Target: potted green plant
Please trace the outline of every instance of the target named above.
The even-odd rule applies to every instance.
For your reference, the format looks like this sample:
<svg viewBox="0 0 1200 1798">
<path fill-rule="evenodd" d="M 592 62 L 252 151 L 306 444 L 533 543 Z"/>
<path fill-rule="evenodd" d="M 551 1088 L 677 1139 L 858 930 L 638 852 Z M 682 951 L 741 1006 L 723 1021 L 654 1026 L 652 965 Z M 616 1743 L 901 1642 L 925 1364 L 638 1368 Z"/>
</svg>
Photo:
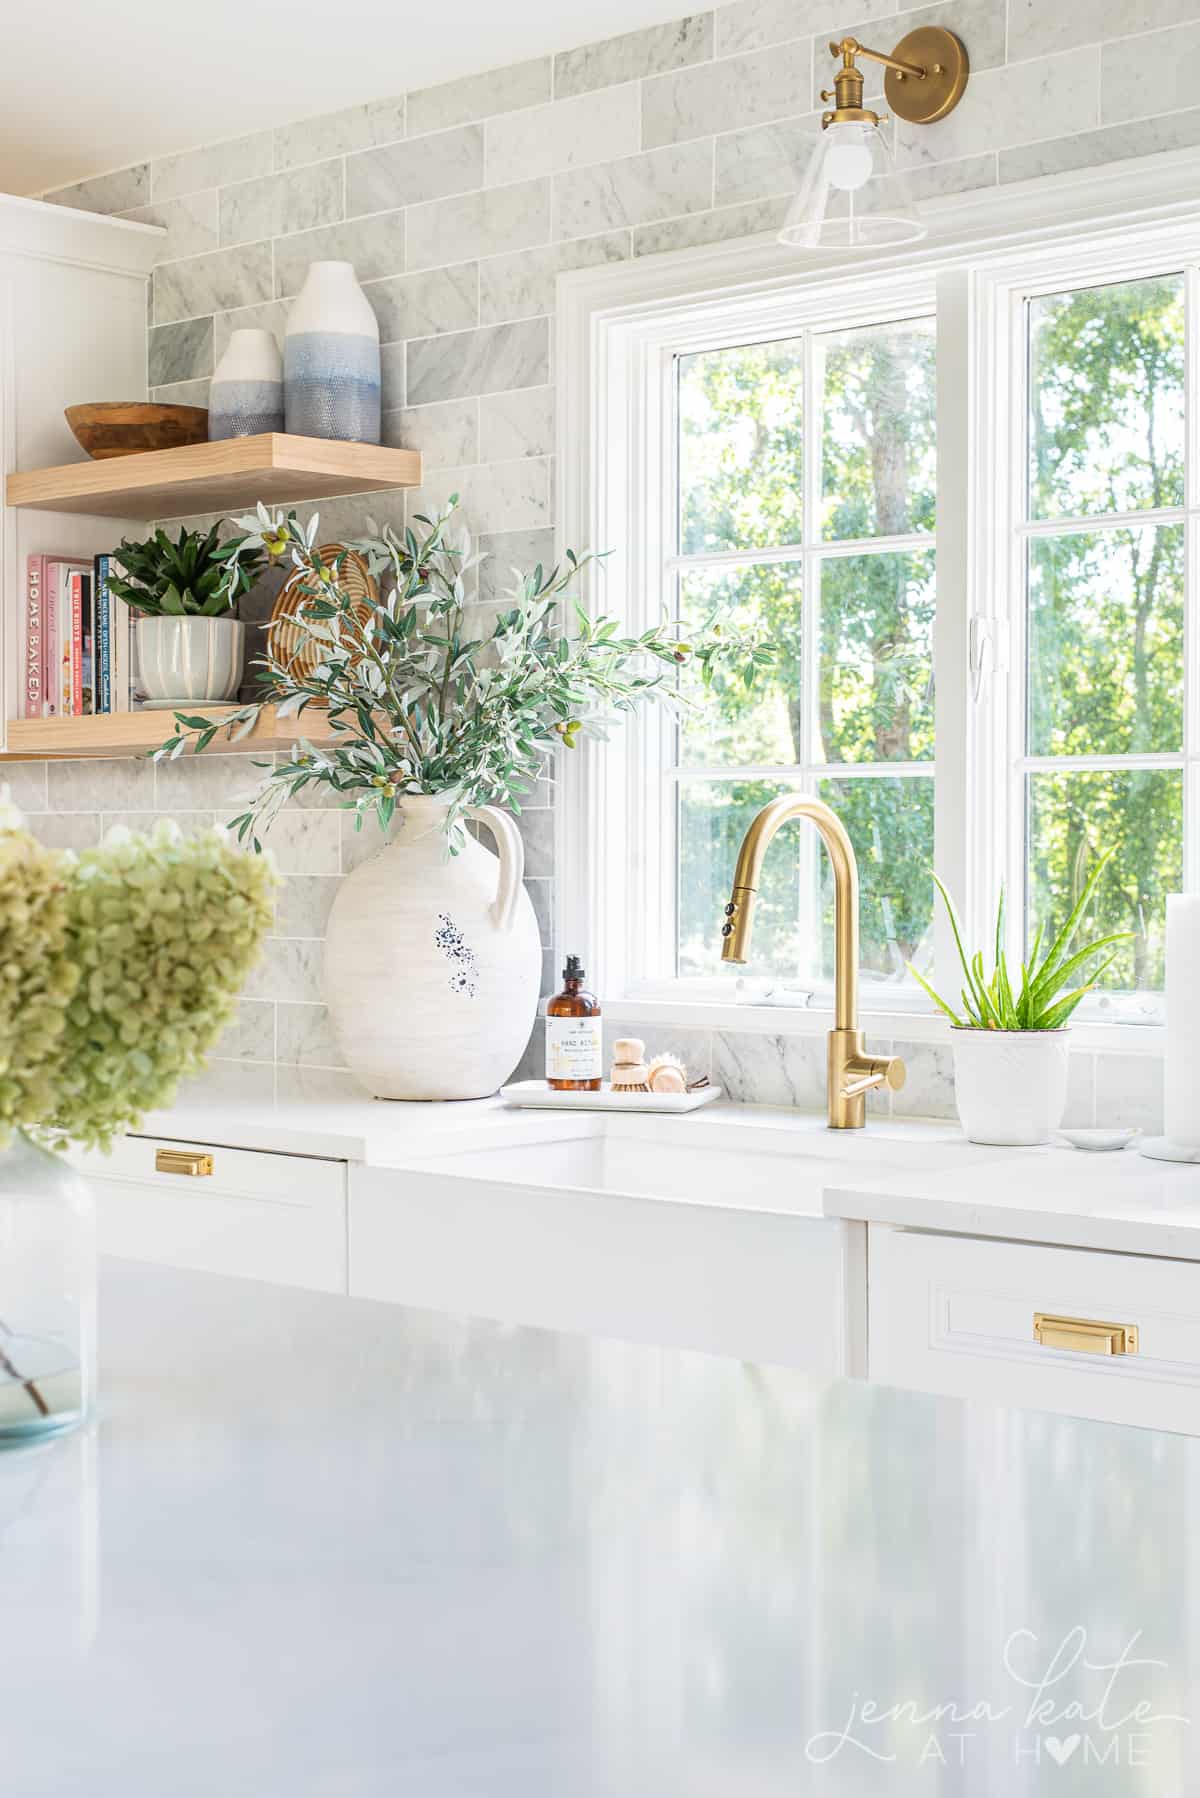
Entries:
<svg viewBox="0 0 1200 1798">
<path fill-rule="evenodd" d="M 331 1022 L 347 1064 L 373 1095 L 398 1099 L 468 1098 L 493 1092 L 521 1058 L 535 1014 L 541 978 L 540 931 L 523 880 L 523 841 L 511 817 L 544 771 L 546 758 L 644 702 L 681 703 L 678 671 L 695 663 L 706 680 L 727 669 L 750 682 L 772 653 L 712 615 L 694 628 L 673 619 L 631 638 L 613 620 L 572 605 L 563 624 L 559 605 L 591 558 L 568 556 L 561 567 L 523 576 L 499 612 L 471 612 L 467 597 L 477 562 L 465 537 L 450 538 L 454 502 L 439 518 L 353 544 L 377 578 L 377 597 L 367 603 L 340 580 L 339 558 L 325 562 L 316 548 L 317 527 L 265 509 L 244 521 L 239 557 L 261 549 L 297 570 L 292 626 L 319 654 L 264 659 L 264 697 L 285 717 L 321 707 L 329 742 L 300 741 L 293 755 L 279 760 L 235 828 L 252 842 L 287 798 L 318 784 L 354 814 L 357 827 L 372 816 L 386 829 L 399 814 L 403 828 L 381 855 L 357 868 L 339 887 L 325 939 L 325 987 Z M 253 728 L 258 702 L 221 721 L 180 713 L 177 732 L 156 753 L 165 758 Z M 499 846 L 499 862 L 463 827 L 469 819 L 483 824 Z"/>
<path fill-rule="evenodd" d="M 233 615 L 238 601 L 251 587 L 267 560 L 261 550 L 247 551 L 238 539 L 221 541 L 219 524 L 205 533 L 182 529 L 174 542 L 161 527 L 142 542 L 123 541 L 112 557 L 125 573 L 110 575 L 110 589 L 136 613 L 139 680 L 150 708 L 170 709 L 183 703 L 220 701 L 234 696 L 243 676 L 245 625 Z"/>
<path fill-rule="evenodd" d="M 1004 948 L 1005 900 L 1002 890 L 996 918 L 992 973 L 986 974 L 982 951 L 967 956 L 960 919 L 949 893 L 936 874 L 932 877 L 948 913 L 964 977 L 959 1010 L 948 1003 L 910 962 L 908 968 L 952 1025 L 956 1105 L 968 1140 L 988 1145 L 1031 1146 L 1049 1141 L 1061 1121 L 1068 1091 L 1069 1019 L 1114 959 L 1113 946 L 1129 939 L 1126 933 L 1111 934 L 1077 949 L 1072 946 L 1109 855 L 1098 861 L 1061 930 L 1043 954 L 1043 925 L 1039 925 L 1018 977 L 1011 973 Z"/>
<path fill-rule="evenodd" d="M 0 1445 L 67 1428 L 87 1415 L 93 1392 L 95 1254 L 91 1205 L 86 1185 L 56 1153 L 70 1142 L 103 1149 L 150 1110 L 172 1103 L 178 1079 L 197 1072 L 234 1012 L 237 996 L 273 918 L 271 863 L 240 851 L 221 830 L 186 837 L 166 821 L 146 838 L 120 829 L 78 857 L 46 849 L 27 833 L 10 805 L 0 809 L 0 1266 Z"/>
</svg>

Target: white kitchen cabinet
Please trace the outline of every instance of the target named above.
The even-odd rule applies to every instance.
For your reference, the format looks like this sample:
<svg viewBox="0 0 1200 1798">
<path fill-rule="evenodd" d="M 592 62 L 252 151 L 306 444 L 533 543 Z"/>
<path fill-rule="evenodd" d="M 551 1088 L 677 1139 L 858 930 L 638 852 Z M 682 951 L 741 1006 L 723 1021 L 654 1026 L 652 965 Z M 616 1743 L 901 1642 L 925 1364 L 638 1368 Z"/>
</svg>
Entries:
<svg viewBox="0 0 1200 1798">
<path fill-rule="evenodd" d="M 75 403 L 143 399 L 146 395 L 147 279 L 162 245 L 160 228 L 0 194 L 0 440 L 6 473 L 87 459 L 63 417 L 64 408 Z M 0 514 L 0 572 L 7 597 L 0 643 L 3 655 L 3 726 L 17 711 L 22 656 L 20 596 L 27 554 L 47 552 L 86 556 L 114 547 L 123 527 L 115 520 L 91 515 L 5 509 Z"/>
<path fill-rule="evenodd" d="M 355 1295 L 521 1324 L 709 1352 L 741 1359 L 801 1367 L 822 1375 L 865 1373 L 865 1226 L 748 1203 L 732 1191 L 728 1200 L 696 1202 L 505 1181 L 433 1170 L 350 1167 L 350 1292 Z M 564 1150 L 564 1172 L 574 1157 Z"/>
<path fill-rule="evenodd" d="M 869 1227 L 869 1376 L 889 1385 L 1200 1435 L 1200 1264 L 1184 1260 L 929 1232 L 872 1223 Z M 1034 1335 L 1037 1316 L 1077 1321 L 1083 1327 L 1072 1334 L 1060 1324 L 1044 1327 L 1042 1342 Z M 1096 1352 L 1123 1343 L 1087 1325 L 1123 1328 L 1125 1353 Z"/>
<path fill-rule="evenodd" d="M 87 1178 L 96 1199 L 100 1250 L 120 1256 L 332 1292 L 347 1291 L 346 1170 L 343 1162 L 209 1146 L 172 1140 L 129 1136 L 117 1142 L 111 1155 L 74 1150 L 69 1159 Z M 189 1159 L 210 1171 L 188 1172 Z"/>
</svg>

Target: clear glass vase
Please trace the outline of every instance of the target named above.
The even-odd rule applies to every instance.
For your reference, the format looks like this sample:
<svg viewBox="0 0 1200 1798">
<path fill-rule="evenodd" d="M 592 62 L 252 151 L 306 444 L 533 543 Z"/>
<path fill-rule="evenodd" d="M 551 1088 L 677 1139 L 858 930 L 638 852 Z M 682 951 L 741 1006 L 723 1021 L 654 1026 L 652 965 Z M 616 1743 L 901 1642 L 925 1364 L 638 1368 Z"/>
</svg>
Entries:
<svg viewBox="0 0 1200 1798">
<path fill-rule="evenodd" d="M 93 1204 L 87 1184 L 64 1161 L 19 1133 L 0 1154 L 0 1447 L 69 1428 L 85 1419 L 94 1396 L 96 1259 Z"/>
</svg>

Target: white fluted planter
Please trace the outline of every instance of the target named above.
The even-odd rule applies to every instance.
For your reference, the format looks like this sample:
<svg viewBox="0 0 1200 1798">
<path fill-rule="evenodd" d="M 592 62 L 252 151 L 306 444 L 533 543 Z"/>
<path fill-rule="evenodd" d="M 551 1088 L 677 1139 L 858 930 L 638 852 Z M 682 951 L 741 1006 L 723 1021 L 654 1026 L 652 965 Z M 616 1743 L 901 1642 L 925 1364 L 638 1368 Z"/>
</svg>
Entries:
<svg viewBox="0 0 1200 1798">
<path fill-rule="evenodd" d="M 138 683 L 149 705 L 162 709 L 181 703 L 222 701 L 235 696 L 243 676 L 245 624 L 231 618 L 144 616 L 137 619 Z"/>
<path fill-rule="evenodd" d="M 962 1028 L 952 1028 L 956 1104 L 965 1134 L 970 1142 L 1001 1146 L 1032 1146 L 1049 1142 L 1061 1123 L 1066 1103 L 1069 1069 L 1069 1030 L 1010 1032 Z"/>
<path fill-rule="evenodd" d="M 448 856 L 444 832 L 445 802 L 429 796 L 403 801 L 403 824 L 392 841 L 342 882 L 327 925 L 324 964 L 325 997 L 334 1034 L 348 1067 L 373 1096 L 397 1100 L 452 1100 L 489 1096 L 510 1076 L 525 1048 L 536 1016 L 541 976 L 541 948 L 535 913 L 523 883 L 523 841 L 510 815 L 490 806 L 470 812 L 497 842 L 498 856 L 471 837 L 456 856 Z"/>
</svg>

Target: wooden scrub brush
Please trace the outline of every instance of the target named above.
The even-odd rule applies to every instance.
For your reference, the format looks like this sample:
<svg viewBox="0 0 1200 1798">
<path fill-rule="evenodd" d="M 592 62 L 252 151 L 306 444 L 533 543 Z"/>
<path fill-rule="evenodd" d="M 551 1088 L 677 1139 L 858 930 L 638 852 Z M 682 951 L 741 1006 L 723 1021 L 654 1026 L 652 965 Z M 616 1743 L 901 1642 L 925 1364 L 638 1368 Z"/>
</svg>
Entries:
<svg viewBox="0 0 1200 1798">
<path fill-rule="evenodd" d="M 644 1060 L 645 1045 L 641 1039 L 616 1039 L 613 1048 L 614 1059 L 611 1074 L 611 1086 L 614 1092 L 649 1092 L 649 1070 Z"/>
<path fill-rule="evenodd" d="M 657 1093 L 684 1093 L 687 1089 L 687 1075 L 685 1065 L 676 1057 L 668 1052 L 653 1057 L 648 1068 L 648 1086 L 650 1091 Z"/>
</svg>

